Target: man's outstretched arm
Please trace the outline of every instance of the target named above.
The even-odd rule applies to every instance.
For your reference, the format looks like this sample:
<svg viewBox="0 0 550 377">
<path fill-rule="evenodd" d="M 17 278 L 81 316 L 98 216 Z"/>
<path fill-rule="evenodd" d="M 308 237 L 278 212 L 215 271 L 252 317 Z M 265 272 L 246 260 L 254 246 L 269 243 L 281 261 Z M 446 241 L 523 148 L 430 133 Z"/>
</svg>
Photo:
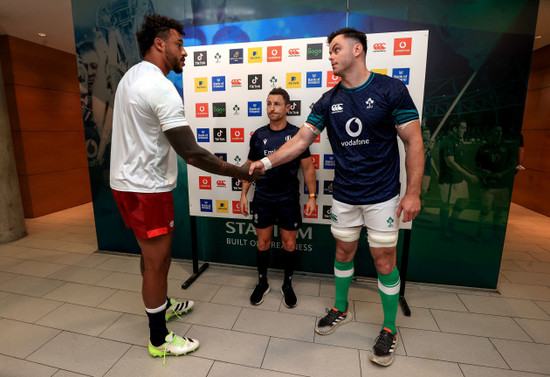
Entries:
<svg viewBox="0 0 550 377">
<path fill-rule="evenodd" d="M 261 173 L 259 169 L 254 169 L 249 173 L 249 164 L 246 164 L 241 167 L 236 165 L 230 164 L 221 160 L 206 149 L 199 146 L 195 140 L 195 136 L 189 126 L 183 126 L 170 129 L 164 132 L 164 134 L 178 155 L 180 155 L 188 164 L 210 173 L 219 175 L 230 176 L 244 180 L 253 181 L 260 177 Z"/>
<path fill-rule="evenodd" d="M 274 153 L 258 161 L 252 163 L 249 168 L 249 173 L 252 174 L 253 170 L 259 170 L 264 171 L 273 167 L 278 166 L 293 160 L 308 148 L 314 141 L 317 136 L 316 128 L 308 123 L 306 123 L 300 128 L 299 132 L 282 146 Z"/>
</svg>

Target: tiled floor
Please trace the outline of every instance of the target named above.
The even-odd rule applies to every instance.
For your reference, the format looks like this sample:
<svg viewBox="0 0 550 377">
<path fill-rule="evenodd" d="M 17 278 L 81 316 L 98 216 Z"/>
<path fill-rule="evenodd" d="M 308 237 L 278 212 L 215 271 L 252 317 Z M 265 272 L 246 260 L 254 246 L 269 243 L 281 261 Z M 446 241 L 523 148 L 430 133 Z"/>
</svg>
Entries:
<svg viewBox="0 0 550 377">
<path fill-rule="evenodd" d="M 27 221 L 29 236 L 0 247 L 0 377 L 136 376 L 251 377 L 325 376 L 492 377 L 519 377 L 550 376 L 550 219 L 512 204 L 499 282 L 499 293 L 461 288 L 408 283 L 406 296 L 413 313 L 410 318 L 398 313 L 399 344 L 394 364 L 388 368 L 377 367 L 368 361 L 369 350 L 381 323 L 381 306 L 375 283 L 370 281 L 354 283 L 351 292 L 355 317 L 353 322 L 340 328 L 332 335 L 323 337 L 314 334 L 313 328 L 324 308 L 332 305 L 333 281 L 331 277 L 323 278 L 299 275 L 294 280 L 300 303 L 296 309 L 287 309 L 281 303 L 281 294 L 274 288 L 260 307 L 249 306 L 248 297 L 255 280 L 254 270 L 213 265 L 185 292 L 180 287 L 192 272 L 190 262 L 174 262 L 170 273 L 169 294 L 179 298 L 187 297 L 196 301 L 196 308 L 182 319 L 170 323 L 170 328 L 180 334 L 199 338 L 201 348 L 190 356 L 168 359 L 163 369 L 162 360 L 150 358 L 146 348 L 148 330 L 140 293 L 139 259 L 134 256 L 94 253 L 96 246 L 91 204 Z M 271 274 L 273 287 L 280 286 L 281 276 Z"/>
</svg>

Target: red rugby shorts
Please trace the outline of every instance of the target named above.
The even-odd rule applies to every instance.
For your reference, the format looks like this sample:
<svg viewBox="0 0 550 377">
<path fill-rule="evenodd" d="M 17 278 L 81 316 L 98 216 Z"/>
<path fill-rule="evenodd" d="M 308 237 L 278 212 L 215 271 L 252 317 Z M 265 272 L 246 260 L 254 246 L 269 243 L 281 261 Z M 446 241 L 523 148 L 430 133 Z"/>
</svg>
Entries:
<svg viewBox="0 0 550 377">
<path fill-rule="evenodd" d="M 174 204 L 172 192 L 152 193 L 147 193 L 125 192 L 112 190 L 113 195 L 126 226 L 132 229 L 138 239 L 147 239 L 174 232 Z"/>
</svg>

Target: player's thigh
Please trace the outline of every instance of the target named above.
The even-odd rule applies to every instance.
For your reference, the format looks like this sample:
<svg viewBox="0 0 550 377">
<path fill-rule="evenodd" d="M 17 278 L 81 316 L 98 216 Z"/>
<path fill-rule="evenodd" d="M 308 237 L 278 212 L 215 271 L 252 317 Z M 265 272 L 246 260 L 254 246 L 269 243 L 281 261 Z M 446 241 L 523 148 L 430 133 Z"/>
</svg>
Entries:
<svg viewBox="0 0 550 377">
<path fill-rule="evenodd" d="M 372 229 L 381 232 L 388 232 L 397 231 L 399 228 L 399 219 L 396 215 L 397 209 L 399 205 L 400 199 L 399 195 L 398 195 L 386 201 L 379 203 L 366 205 L 362 206 L 363 212 L 362 214 L 364 223 L 367 229 Z"/>
<path fill-rule="evenodd" d="M 273 227 L 272 225 L 265 228 L 256 228 L 256 232 L 258 240 L 258 249 L 263 251 L 269 249 L 271 242 Z"/>
<path fill-rule="evenodd" d="M 167 269 L 169 265 L 171 257 L 171 247 L 173 236 L 173 232 L 155 237 L 146 239 L 136 239 L 141 249 L 144 270 L 152 269 L 154 270 L 163 269 Z"/>
<path fill-rule="evenodd" d="M 333 198 L 331 210 L 331 226 L 337 228 L 352 228 L 364 226 L 363 211 L 362 206 L 349 204 L 341 202 Z"/>
<path fill-rule="evenodd" d="M 272 203 L 254 200 L 250 204 L 250 210 L 252 217 L 252 222 L 254 227 L 258 229 L 264 229 L 273 226 L 276 222 L 276 206 Z"/>
<path fill-rule="evenodd" d="M 302 219 L 299 199 L 294 200 L 286 201 L 275 204 L 274 211 L 276 215 L 276 222 L 279 227 L 287 231 L 297 231 L 301 227 L 302 223 Z"/>
<path fill-rule="evenodd" d="M 286 230 L 281 228 L 281 238 L 283 245 L 284 249 L 288 251 L 294 251 L 296 246 L 296 242 L 298 231 L 296 230 Z"/>
</svg>

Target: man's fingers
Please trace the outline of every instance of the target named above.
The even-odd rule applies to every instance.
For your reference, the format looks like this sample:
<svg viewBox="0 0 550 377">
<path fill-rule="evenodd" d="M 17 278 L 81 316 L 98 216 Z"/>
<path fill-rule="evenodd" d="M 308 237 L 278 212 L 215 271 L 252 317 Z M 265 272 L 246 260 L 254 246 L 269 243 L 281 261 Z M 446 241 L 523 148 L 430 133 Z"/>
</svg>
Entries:
<svg viewBox="0 0 550 377">
<path fill-rule="evenodd" d="M 397 217 L 400 217 L 401 215 L 401 211 L 402 213 L 403 208 L 401 204 L 399 204 L 396 214 Z"/>
</svg>

